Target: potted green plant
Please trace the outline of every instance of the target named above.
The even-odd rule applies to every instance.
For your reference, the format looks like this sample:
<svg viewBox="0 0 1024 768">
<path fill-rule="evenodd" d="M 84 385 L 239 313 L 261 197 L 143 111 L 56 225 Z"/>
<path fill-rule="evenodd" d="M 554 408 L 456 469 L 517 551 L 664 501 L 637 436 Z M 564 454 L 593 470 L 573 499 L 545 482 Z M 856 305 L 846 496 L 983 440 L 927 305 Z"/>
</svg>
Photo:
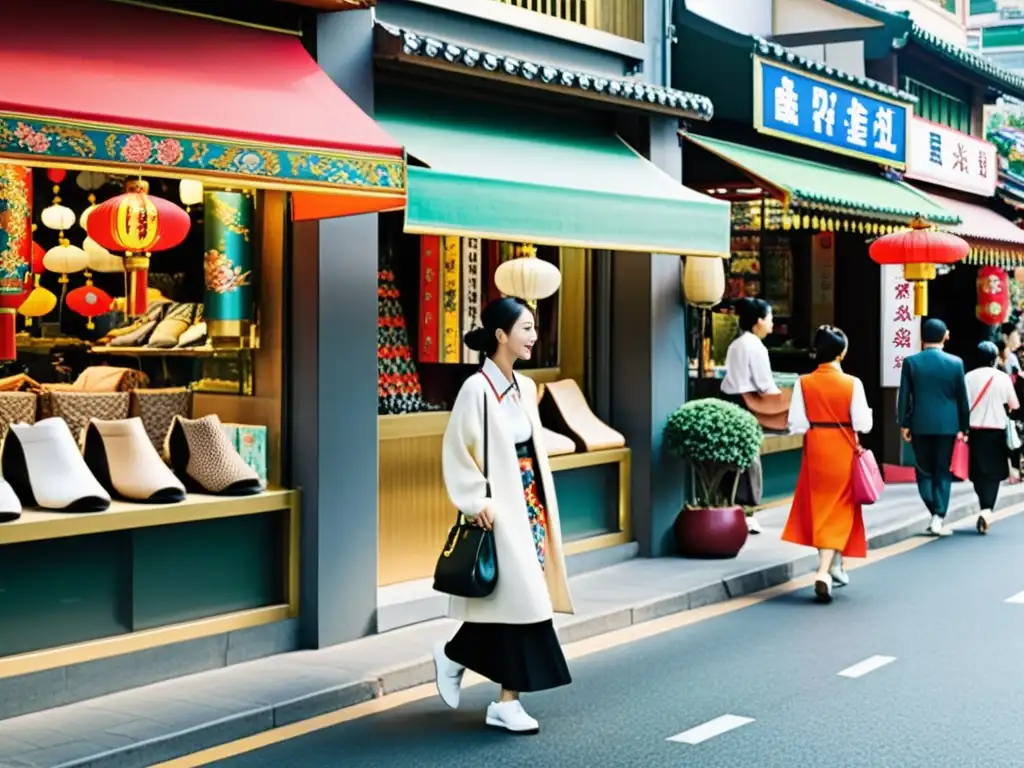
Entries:
<svg viewBox="0 0 1024 768">
<path fill-rule="evenodd" d="M 755 416 L 738 406 L 717 398 L 692 400 L 679 408 L 669 417 L 664 432 L 666 445 L 673 454 L 691 463 L 696 477 L 695 498 L 693 504 L 687 504 L 677 517 L 674 529 L 678 551 L 686 557 L 735 557 L 746 542 L 748 531 L 744 510 L 734 502 L 741 474 L 757 459 L 763 439 L 762 429 Z"/>
</svg>

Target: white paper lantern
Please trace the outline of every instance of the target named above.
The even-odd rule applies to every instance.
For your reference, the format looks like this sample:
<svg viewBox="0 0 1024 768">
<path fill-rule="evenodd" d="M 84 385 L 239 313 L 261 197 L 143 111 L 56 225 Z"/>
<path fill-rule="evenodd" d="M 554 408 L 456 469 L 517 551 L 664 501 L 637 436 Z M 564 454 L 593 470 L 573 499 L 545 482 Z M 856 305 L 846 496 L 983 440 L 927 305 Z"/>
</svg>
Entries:
<svg viewBox="0 0 1024 768">
<path fill-rule="evenodd" d="M 48 271 L 61 274 L 60 283 L 68 282 L 67 274 L 81 271 L 87 268 L 89 263 L 89 257 L 84 250 L 71 244 L 65 239 L 62 244 L 50 249 L 44 256 L 43 265 Z"/>
<path fill-rule="evenodd" d="M 82 247 L 88 257 L 88 269 L 95 272 L 108 273 L 124 271 L 124 260 L 119 256 L 113 254 L 90 237 L 86 237 Z"/>
<path fill-rule="evenodd" d="M 685 300 L 692 305 L 702 308 L 710 308 L 718 304 L 724 295 L 726 282 L 724 266 L 724 260 L 720 258 L 690 256 L 686 258 L 683 274 L 682 285 Z"/>
<path fill-rule="evenodd" d="M 78 221 L 79 225 L 82 229 L 87 231 L 87 222 L 88 218 L 92 211 L 96 209 L 97 205 L 91 205 L 83 211 L 79 217 Z"/>
<path fill-rule="evenodd" d="M 62 232 L 69 229 L 74 225 L 77 218 L 74 212 L 68 207 L 58 204 L 47 206 L 41 213 L 41 222 L 49 229 Z"/>
<path fill-rule="evenodd" d="M 561 275 L 557 267 L 549 262 L 533 257 L 525 257 L 512 259 L 501 264 L 495 271 L 494 280 L 496 286 L 502 294 L 533 302 L 552 296 L 560 287 Z"/>
<path fill-rule="evenodd" d="M 203 200 L 204 188 L 202 181 L 191 179 L 182 179 L 179 185 L 179 194 L 181 202 L 187 207 L 200 204 Z"/>
</svg>

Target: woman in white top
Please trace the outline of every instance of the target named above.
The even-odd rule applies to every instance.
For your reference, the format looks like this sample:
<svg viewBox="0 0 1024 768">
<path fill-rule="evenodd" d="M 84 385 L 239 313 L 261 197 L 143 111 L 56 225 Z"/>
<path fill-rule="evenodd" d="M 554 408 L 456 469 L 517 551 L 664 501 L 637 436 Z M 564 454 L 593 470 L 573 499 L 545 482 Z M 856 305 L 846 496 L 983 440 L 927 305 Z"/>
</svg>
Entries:
<svg viewBox="0 0 1024 768">
<path fill-rule="evenodd" d="M 761 298 L 747 298 L 739 301 L 738 308 L 740 334 L 729 346 L 726 357 L 726 374 L 721 385 L 721 393 L 729 400 L 739 405 L 744 406 L 742 395 L 747 394 L 771 395 L 780 393 L 773 376 L 768 351 L 762 341 L 773 332 L 773 317 L 771 304 Z"/>
<path fill-rule="evenodd" d="M 971 404 L 969 442 L 969 475 L 978 496 L 981 510 L 976 526 L 979 533 L 984 534 L 988 532 L 1000 485 L 1009 475 L 1009 448 L 1007 442 L 1008 407 L 1011 412 L 1020 407 L 1010 376 L 998 369 L 999 351 L 994 343 L 986 341 L 978 345 L 979 366 L 966 374 L 968 400 Z"/>
<path fill-rule="evenodd" d="M 449 615 L 464 622 L 450 642 L 438 644 L 434 650 L 438 692 L 448 707 L 458 707 L 462 675 L 467 668 L 501 685 L 500 697 L 487 708 L 486 725 L 518 733 L 536 733 L 540 725 L 524 711 L 518 694 L 570 684 L 571 677 L 552 622 L 553 612 L 572 613 L 553 481 L 542 436 L 535 382 L 513 372 L 514 363 L 531 358 L 537 335 L 533 314 L 521 301 L 507 297 L 488 304 L 481 314 L 482 327 L 467 333 L 464 340 L 468 348 L 482 352 L 483 368 L 464 383 L 455 401 L 443 440 L 442 459 L 444 480 L 449 497 L 456 508 L 477 525 L 494 532 L 499 577 L 493 594 L 483 598 L 451 597 Z M 489 477 L 483 474 L 485 449 Z"/>
</svg>

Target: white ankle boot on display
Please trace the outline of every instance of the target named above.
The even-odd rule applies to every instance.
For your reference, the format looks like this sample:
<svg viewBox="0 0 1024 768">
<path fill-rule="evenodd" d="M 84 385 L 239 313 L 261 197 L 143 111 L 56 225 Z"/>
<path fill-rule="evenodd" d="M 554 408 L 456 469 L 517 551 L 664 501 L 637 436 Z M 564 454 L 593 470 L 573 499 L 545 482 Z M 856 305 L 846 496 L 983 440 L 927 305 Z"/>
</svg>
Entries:
<svg viewBox="0 0 1024 768">
<path fill-rule="evenodd" d="M 50 510 L 72 512 L 94 512 L 106 510 L 111 502 L 110 496 L 90 471 L 65 421 L 57 416 L 32 424 L 12 424 L 4 442 L 0 463 L 2 474 L 25 506 L 36 506 Z"/>
<path fill-rule="evenodd" d="M 86 429 L 83 452 L 87 466 L 107 492 L 133 502 L 156 503 L 176 503 L 186 500 L 185 487 L 160 457 L 147 434 L 141 418 L 133 418 L 109 421 L 92 418 Z"/>
</svg>

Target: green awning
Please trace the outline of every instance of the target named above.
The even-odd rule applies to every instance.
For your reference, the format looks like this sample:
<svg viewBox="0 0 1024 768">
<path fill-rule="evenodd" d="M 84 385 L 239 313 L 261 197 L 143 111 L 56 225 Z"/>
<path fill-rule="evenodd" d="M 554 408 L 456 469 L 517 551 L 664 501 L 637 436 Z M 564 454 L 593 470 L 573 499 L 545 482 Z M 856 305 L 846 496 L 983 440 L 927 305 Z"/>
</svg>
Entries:
<svg viewBox="0 0 1024 768">
<path fill-rule="evenodd" d="M 855 172 L 708 137 L 683 134 L 685 138 L 733 165 L 760 182 L 784 193 L 792 207 L 839 213 L 884 221 L 905 223 L 917 216 L 938 224 L 959 224 L 959 215 L 942 207 L 925 195 L 907 184 L 871 175 Z"/>
<path fill-rule="evenodd" d="M 727 257 L 729 252 L 730 205 L 683 187 L 608 131 L 567 118 L 554 119 L 520 108 L 500 108 L 483 102 L 449 101 L 440 96 L 428 98 L 379 93 L 374 116 L 383 129 L 404 145 L 409 155 L 428 167 L 408 163 L 408 196 L 405 231 L 416 234 L 447 234 L 560 246 Z"/>
</svg>

